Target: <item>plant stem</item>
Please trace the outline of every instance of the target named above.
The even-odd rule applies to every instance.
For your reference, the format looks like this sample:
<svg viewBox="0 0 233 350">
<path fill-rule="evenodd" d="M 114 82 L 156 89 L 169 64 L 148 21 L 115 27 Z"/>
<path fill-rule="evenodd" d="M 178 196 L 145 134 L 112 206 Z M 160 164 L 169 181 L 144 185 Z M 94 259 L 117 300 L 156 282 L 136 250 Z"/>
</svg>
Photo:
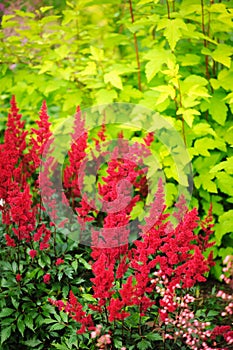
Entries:
<svg viewBox="0 0 233 350">
<path fill-rule="evenodd" d="M 170 18 L 170 9 L 169 2 L 170 1 L 166 0 L 167 8 L 167 14 L 169 20 Z"/>
<path fill-rule="evenodd" d="M 204 0 L 201 0 L 201 10 L 202 26 L 202 32 L 204 36 L 206 34 L 205 31 L 204 13 Z M 208 67 L 208 55 L 205 55 L 205 62 L 206 76 L 208 80 L 210 77 Z M 205 38 L 204 41 L 204 47 L 207 48 L 207 42 Z"/>
<path fill-rule="evenodd" d="M 138 75 L 138 88 L 141 92 L 142 91 L 141 80 L 141 72 L 140 67 L 141 67 L 140 63 L 139 54 L 138 44 L 137 37 L 136 33 L 134 33 L 134 44 L 136 56 L 137 65 Z M 134 23 L 134 16 L 132 4 L 132 0 L 129 0 L 130 11 L 131 19 L 132 23 Z"/>
</svg>

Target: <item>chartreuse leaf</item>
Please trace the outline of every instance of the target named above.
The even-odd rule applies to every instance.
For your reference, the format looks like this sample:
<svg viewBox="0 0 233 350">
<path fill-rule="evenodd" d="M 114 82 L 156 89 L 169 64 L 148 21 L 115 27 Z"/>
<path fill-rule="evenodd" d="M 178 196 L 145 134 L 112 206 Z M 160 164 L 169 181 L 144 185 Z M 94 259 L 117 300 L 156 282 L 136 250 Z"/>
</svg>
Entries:
<svg viewBox="0 0 233 350">
<path fill-rule="evenodd" d="M 97 74 L 96 63 L 93 61 L 89 61 L 87 65 L 84 70 L 80 72 L 80 75 L 85 76 L 91 75 L 95 75 Z"/>
<path fill-rule="evenodd" d="M 202 186 L 203 188 L 209 192 L 213 193 L 217 193 L 217 187 L 214 181 L 211 180 L 214 178 L 214 175 L 207 172 L 203 172 L 198 176 L 194 177 L 194 182 L 196 187 L 199 188 Z"/>
<path fill-rule="evenodd" d="M 157 104 L 159 104 L 163 102 L 170 97 L 172 98 L 170 99 L 174 99 L 176 94 L 174 87 L 172 85 L 168 84 L 169 85 L 162 85 L 151 88 L 153 90 L 160 92 L 159 98 L 157 100 Z"/>
<path fill-rule="evenodd" d="M 145 67 L 145 72 L 148 83 L 149 82 L 153 79 L 158 72 L 161 71 L 162 65 L 166 63 L 168 58 L 172 56 L 171 52 L 162 48 L 158 47 L 157 47 L 152 50 L 149 51 L 144 57 L 145 60 L 149 60 Z"/>
<path fill-rule="evenodd" d="M 228 233 L 232 232 L 233 222 L 233 210 L 229 210 L 220 216 L 219 221 L 220 222 L 215 225 L 215 235 L 216 245 L 219 246 L 221 245 L 221 241 L 223 236 L 227 233 Z"/>
<path fill-rule="evenodd" d="M 188 125 L 190 127 L 192 127 L 195 115 L 200 115 L 200 112 L 198 110 L 192 109 L 188 108 L 190 109 L 179 108 L 177 111 L 177 115 L 182 115 L 185 121 Z"/>
<path fill-rule="evenodd" d="M 117 98 L 117 94 L 115 90 L 111 90 L 101 89 L 97 92 L 96 96 L 96 100 L 97 104 L 102 105 L 100 104 L 105 104 L 112 103 L 115 98 Z"/>
<path fill-rule="evenodd" d="M 219 172 L 217 171 L 225 170 L 227 173 L 232 174 L 233 174 L 233 156 L 229 157 L 228 157 L 226 161 L 220 162 L 220 163 L 215 165 L 210 171 L 210 173 Z"/>
<path fill-rule="evenodd" d="M 227 107 L 224 101 L 225 95 L 224 93 L 217 91 L 215 91 L 210 101 L 210 104 L 209 111 L 212 117 L 218 124 L 223 125 L 224 125 L 227 115 Z"/>
<path fill-rule="evenodd" d="M 92 46 L 90 47 L 91 57 L 89 58 L 93 59 L 93 60 L 98 62 L 103 61 L 104 57 L 104 51 L 102 49 Z"/>
<path fill-rule="evenodd" d="M 226 146 L 224 140 L 220 139 L 220 138 L 215 139 L 208 137 L 204 137 L 200 139 L 197 139 L 194 144 L 194 149 L 197 153 L 198 154 L 205 156 L 210 156 L 210 152 L 208 150 L 212 149 L 216 149 L 214 148 L 224 151 L 226 151 Z"/>
<path fill-rule="evenodd" d="M 210 54 L 213 59 L 218 62 L 229 68 L 230 68 L 231 64 L 231 59 L 230 57 L 233 53 L 233 47 L 225 44 L 218 44 L 217 48 L 211 53 Z"/>
<path fill-rule="evenodd" d="M 112 83 L 110 84 L 117 88 L 122 90 L 123 86 L 122 87 L 122 82 L 121 78 L 117 72 L 113 70 L 109 72 L 104 75 L 104 79 L 105 83 Z"/>
<path fill-rule="evenodd" d="M 229 195 L 229 196 L 233 196 L 233 176 L 232 176 L 225 172 L 218 172 L 216 175 L 217 179 L 217 183 L 218 187 L 221 191 L 222 192 Z"/>
<path fill-rule="evenodd" d="M 158 31 L 165 28 L 164 33 L 164 35 L 166 38 L 172 51 L 174 51 L 175 48 L 177 43 L 181 37 L 182 35 L 182 29 L 187 30 L 187 26 L 185 22 L 180 18 L 171 19 L 165 18 L 164 18 L 160 20 L 157 27 L 157 31 Z"/>
</svg>

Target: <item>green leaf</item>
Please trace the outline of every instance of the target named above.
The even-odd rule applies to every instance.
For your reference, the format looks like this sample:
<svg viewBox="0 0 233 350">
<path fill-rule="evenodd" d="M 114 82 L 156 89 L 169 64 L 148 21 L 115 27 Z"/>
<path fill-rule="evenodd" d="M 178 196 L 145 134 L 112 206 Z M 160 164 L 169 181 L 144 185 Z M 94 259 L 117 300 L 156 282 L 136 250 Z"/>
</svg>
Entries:
<svg viewBox="0 0 233 350">
<path fill-rule="evenodd" d="M 8 308 L 4 308 L 0 313 L 0 318 L 5 317 L 12 315 L 15 311 L 15 309 Z"/>
<path fill-rule="evenodd" d="M 64 324 L 60 324 L 58 323 L 53 325 L 49 328 L 49 330 L 50 332 L 60 330 L 65 328 L 66 326 Z"/>
<path fill-rule="evenodd" d="M 17 326 L 23 338 L 25 329 L 25 324 L 22 318 L 23 317 L 19 317 L 17 321 Z"/>
<path fill-rule="evenodd" d="M 90 264 L 83 258 L 82 257 L 78 257 L 78 261 L 88 270 L 91 270 L 92 268 Z"/>
<path fill-rule="evenodd" d="M 12 329 L 12 326 L 8 326 L 10 327 L 3 328 L 1 331 L 1 344 L 2 344 L 10 337 Z"/>
<path fill-rule="evenodd" d="M 148 333 L 150 334 L 146 335 L 146 338 L 150 340 L 151 341 L 158 341 L 163 340 L 162 336 L 158 333 Z"/>
<path fill-rule="evenodd" d="M 81 294 L 82 298 L 87 301 L 94 302 L 97 300 L 90 294 Z"/>
<path fill-rule="evenodd" d="M 73 261 L 71 265 L 76 273 L 77 270 L 78 268 L 78 261 L 76 260 L 74 261 Z"/>
<path fill-rule="evenodd" d="M 219 312 L 214 310 L 210 310 L 207 315 L 207 317 L 213 317 L 219 315 Z"/>
<path fill-rule="evenodd" d="M 145 350 L 151 348 L 152 348 L 152 347 L 149 341 L 148 341 L 144 339 L 143 339 L 138 343 L 137 344 L 137 348 L 140 350 Z"/>
<path fill-rule="evenodd" d="M 34 330 L 33 320 L 31 316 L 29 315 L 27 315 L 24 320 L 25 324 L 29 329 Z"/>
<path fill-rule="evenodd" d="M 31 339 L 24 342 L 23 344 L 31 348 L 37 347 L 39 344 L 43 344 L 42 343 L 39 339 L 33 338 L 35 339 Z"/>
</svg>

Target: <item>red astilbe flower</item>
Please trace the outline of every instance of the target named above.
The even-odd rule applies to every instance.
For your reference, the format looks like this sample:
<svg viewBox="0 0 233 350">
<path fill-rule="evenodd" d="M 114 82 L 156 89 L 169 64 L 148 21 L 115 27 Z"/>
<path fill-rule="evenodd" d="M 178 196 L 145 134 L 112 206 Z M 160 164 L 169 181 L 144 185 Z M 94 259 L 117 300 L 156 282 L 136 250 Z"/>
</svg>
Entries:
<svg viewBox="0 0 233 350">
<path fill-rule="evenodd" d="M 66 189 L 66 193 L 67 197 L 72 199 L 72 206 L 74 209 L 74 201 L 80 198 L 80 190 L 79 185 L 82 181 L 78 176 L 80 172 L 80 166 L 82 161 L 86 155 L 85 151 L 87 147 L 87 132 L 84 126 L 84 120 L 82 119 L 80 107 L 78 105 L 76 112 L 74 122 L 74 131 L 72 135 L 72 143 L 71 148 L 68 153 L 69 165 L 65 167 L 64 174 L 64 188 Z"/>
<path fill-rule="evenodd" d="M 9 207 L 8 212 L 9 215 L 6 221 L 6 216 L 4 219 L 4 223 L 10 225 L 8 224 L 13 224 L 12 230 L 16 237 L 20 240 L 26 240 L 27 242 L 31 241 L 31 232 L 35 229 L 36 221 L 35 216 L 35 212 L 32 207 L 32 197 L 29 190 L 29 185 L 27 184 L 22 192 L 16 187 L 15 189 L 8 193 L 8 203 Z"/>
<path fill-rule="evenodd" d="M 45 284 L 49 284 L 51 277 L 52 276 L 48 273 L 47 273 L 43 276 L 43 280 Z"/>
<path fill-rule="evenodd" d="M 45 150 L 45 146 L 48 150 L 50 144 L 51 144 L 53 139 L 51 129 L 50 131 L 51 124 L 49 121 L 49 117 L 47 113 L 47 108 L 46 101 L 43 101 L 41 109 L 39 115 L 39 120 L 36 121 L 37 126 L 38 124 L 38 129 L 32 128 L 32 132 L 31 135 L 29 152 L 28 157 L 28 161 L 30 165 L 30 170 L 32 174 L 38 167 L 39 167 L 41 162 L 41 158 Z"/>
<path fill-rule="evenodd" d="M 39 245 L 39 250 L 44 250 L 48 248 L 49 248 L 50 244 L 49 243 L 51 237 L 51 233 L 50 229 L 49 229 L 44 225 L 46 224 L 41 224 L 37 229 L 32 238 L 34 242 L 40 242 Z"/>
<path fill-rule="evenodd" d="M 89 330 L 90 331 L 95 330 L 94 324 L 91 315 L 87 315 L 85 311 L 83 311 L 83 306 L 80 304 L 75 296 L 72 291 L 70 291 L 69 295 L 69 299 L 65 304 L 63 301 L 59 300 L 57 301 L 50 298 L 48 299 L 51 304 L 56 306 L 60 309 L 58 310 L 63 310 L 68 313 L 71 318 L 72 318 L 81 325 L 81 327 L 77 332 L 78 334 L 82 334 Z"/>
<path fill-rule="evenodd" d="M 29 252 L 30 257 L 33 259 L 37 256 L 38 253 L 37 250 L 31 249 Z"/>
<path fill-rule="evenodd" d="M 64 259 L 60 258 L 58 258 L 55 263 L 56 266 L 58 266 L 64 263 Z"/>
<path fill-rule="evenodd" d="M 28 174 L 24 171 L 25 169 L 24 162 L 24 152 L 26 148 L 26 139 L 27 133 L 24 129 L 24 124 L 25 124 L 22 120 L 22 115 L 18 113 L 19 109 L 18 110 L 16 103 L 14 95 L 11 100 L 11 107 L 10 111 L 8 115 L 7 127 L 4 134 L 4 143 L 0 147 L 0 198 L 4 200 L 5 208 L 7 207 L 8 199 L 8 192 L 12 191 L 17 186 L 23 188 L 25 184 L 25 180 Z"/>
</svg>

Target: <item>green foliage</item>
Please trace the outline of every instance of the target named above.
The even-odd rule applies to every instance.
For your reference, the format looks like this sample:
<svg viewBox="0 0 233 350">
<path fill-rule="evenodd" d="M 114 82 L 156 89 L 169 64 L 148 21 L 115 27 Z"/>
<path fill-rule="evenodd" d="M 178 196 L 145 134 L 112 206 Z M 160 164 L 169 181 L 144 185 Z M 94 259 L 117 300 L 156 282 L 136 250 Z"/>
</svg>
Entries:
<svg viewBox="0 0 233 350">
<path fill-rule="evenodd" d="M 15 93 L 24 116 L 33 123 L 37 117 L 35 113 L 45 97 L 50 107 L 49 113 L 56 124 L 73 114 L 76 106 L 80 104 L 84 108 L 92 105 L 115 102 L 128 102 L 137 103 L 158 111 L 171 122 L 182 135 L 192 159 L 194 178 L 194 188 L 192 205 L 198 206 L 200 214 L 205 215 L 211 201 L 213 205 L 213 212 L 217 223 L 215 237 L 217 247 L 222 248 L 215 251 L 215 259 L 221 259 L 232 251 L 233 217 L 231 210 L 233 199 L 232 156 L 233 135 L 232 130 L 233 93 L 232 34 L 232 1 L 224 1 L 218 3 L 195 1 L 184 0 L 177 2 L 168 1 L 166 7 L 163 1 L 137 0 L 132 1 L 134 22 L 130 13 L 129 2 L 84 0 L 80 2 L 72 0 L 64 3 L 58 8 L 48 1 L 33 12 L 18 10 L 13 14 L 3 16 L 0 47 L 1 51 L 1 75 L 2 83 L 0 87 L 1 104 L 0 109 L 0 132 L 3 131 L 10 96 Z M 158 145 L 157 152 L 170 185 L 176 185 L 178 181 L 173 164 L 168 161 L 163 145 Z M 175 199 L 175 187 L 170 186 L 170 201 Z M 219 278 L 219 272 L 215 269 L 214 274 Z"/>
<path fill-rule="evenodd" d="M 40 252 L 39 256 L 32 260 L 26 251 L 26 247 L 22 244 L 19 248 L 19 253 L 25 256 L 25 260 L 20 260 L 20 267 L 22 271 L 22 281 L 17 282 L 15 278 L 18 268 L 15 258 L 15 254 L 9 248 L 6 248 L 5 242 L 1 241 L 0 250 L 1 259 L 0 264 L 1 273 L 0 290 L 0 350 L 10 350 L 17 345 L 17 349 L 27 350 L 32 349 L 53 349 L 52 342 L 61 341 L 64 334 L 67 339 L 68 349 L 70 349 L 74 346 L 78 347 L 78 341 L 75 322 L 70 321 L 67 314 L 62 312 L 56 311 L 55 308 L 48 303 L 48 297 L 54 297 L 67 298 L 70 289 L 74 290 L 76 294 L 85 297 L 89 290 L 87 281 L 85 287 L 80 287 L 84 280 L 88 278 L 86 257 L 87 249 L 85 253 L 71 240 L 64 240 L 64 236 L 62 235 L 56 237 L 56 254 L 65 254 L 64 263 L 55 267 L 56 256 L 54 251 Z M 43 281 L 43 275 L 49 270 L 53 282 L 47 285 Z"/>
</svg>

